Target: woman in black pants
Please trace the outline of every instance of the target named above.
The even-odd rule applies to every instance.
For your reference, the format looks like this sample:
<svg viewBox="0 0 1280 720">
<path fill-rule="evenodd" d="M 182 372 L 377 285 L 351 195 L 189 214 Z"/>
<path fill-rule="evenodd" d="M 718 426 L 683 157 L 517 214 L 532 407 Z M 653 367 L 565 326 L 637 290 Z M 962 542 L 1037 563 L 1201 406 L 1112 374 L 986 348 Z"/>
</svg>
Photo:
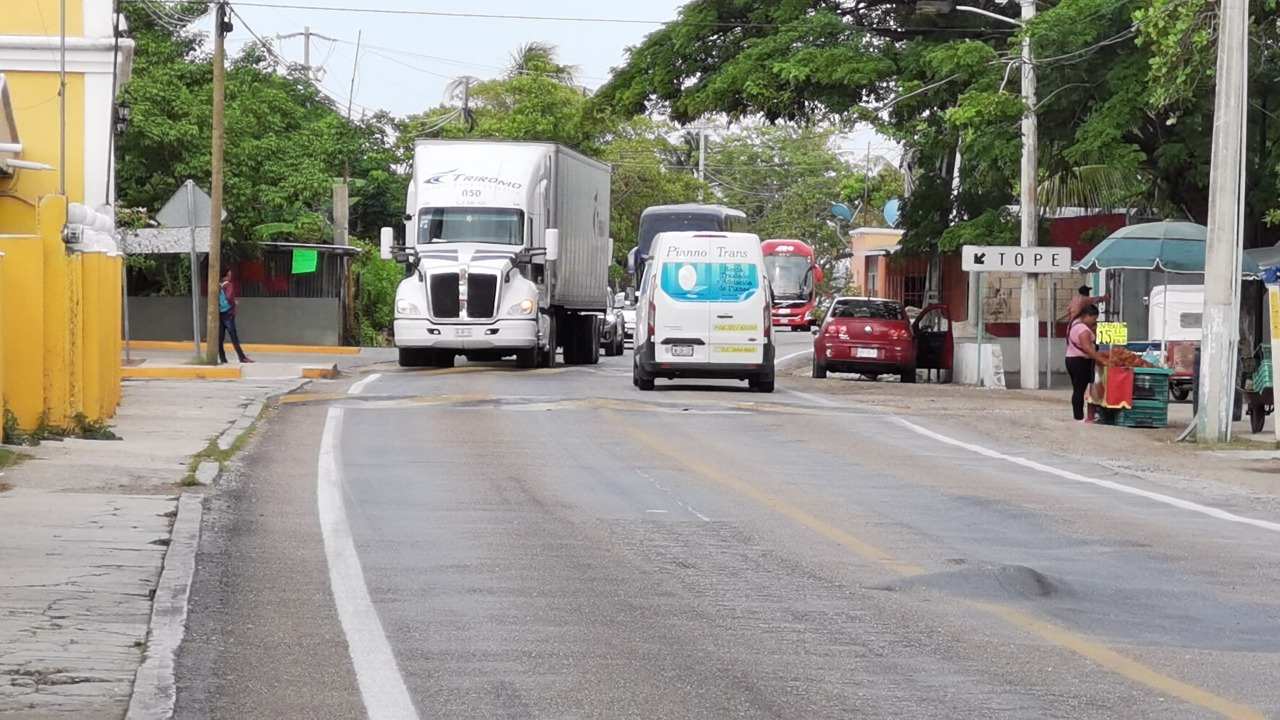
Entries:
<svg viewBox="0 0 1280 720">
<path fill-rule="evenodd" d="M 1072 382 L 1072 407 L 1074 418 L 1078 421 L 1086 421 L 1085 406 L 1085 394 L 1088 387 L 1093 382 L 1095 362 L 1104 366 L 1108 360 L 1097 351 L 1095 329 L 1099 314 L 1098 306 L 1090 304 L 1083 308 L 1078 315 L 1071 320 L 1067 335 L 1066 368 Z"/>
</svg>

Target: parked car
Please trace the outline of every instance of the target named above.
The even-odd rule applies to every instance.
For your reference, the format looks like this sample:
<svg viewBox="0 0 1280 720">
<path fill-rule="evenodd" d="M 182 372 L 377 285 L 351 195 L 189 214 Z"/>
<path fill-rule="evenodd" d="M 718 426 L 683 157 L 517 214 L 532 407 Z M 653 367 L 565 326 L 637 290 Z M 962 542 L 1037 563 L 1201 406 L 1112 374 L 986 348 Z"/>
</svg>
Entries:
<svg viewBox="0 0 1280 720">
<path fill-rule="evenodd" d="M 607 310 L 601 318 L 601 330 L 600 335 L 602 347 L 606 356 L 621 356 L 625 350 L 624 329 L 624 320 L 622 310 L 614 305 L 614 300 L 611 294 L 607 300 Z"/>
<path fill-rule="evenodd" d="M 949 371 L 952 366 L 953 349 L 949 319 L 945 305 L 934 305 L 923 309 L 913 323 L 901 304 L 893 300 L 865 297 L 840 297 L 833 300 L 814 339 L 812 378 L 825 378 L 828 371 L 860 374 L 873 381 L 883 374 L 897 374 L 904 383 L 915 383 L 918 369 Z"/>
<path fill-rule="evenodd" d="M 636 321 L 636 305 L 634 299 L 628 300 L 628 293 L 624 293 L 620 292 L 615 295 L 615 307 L 620 309 L 623 319 L 623 337 L 628 340 L 633 340 L 634 336 Z"/>
</svg>

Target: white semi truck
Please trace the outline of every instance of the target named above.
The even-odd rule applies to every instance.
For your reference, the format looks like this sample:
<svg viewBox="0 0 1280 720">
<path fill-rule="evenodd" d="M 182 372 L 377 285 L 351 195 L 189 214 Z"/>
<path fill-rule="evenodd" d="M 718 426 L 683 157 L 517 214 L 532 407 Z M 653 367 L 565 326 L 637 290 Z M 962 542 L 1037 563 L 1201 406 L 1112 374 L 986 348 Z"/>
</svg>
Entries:
<svg viewBox="0 0 1280 720">
<path fill-rule="evenodd" d="M 458 355 L 475 361 L 514 357 L 520 367 L 554 367 L 559 346 L 568 365 L 599 362 L 600 318 L 607 305 L 608 272 L 613 250 L 609 234 L 611 171 L 609 166 L 553 143 L 424 139 L 416 141 L 402 239 L 389 227 L 381 231 L 382 256 L 406 264 L 406 276 L 396 292 L 394 335 L 401 366 L 451 367 Z"/>
</svg>

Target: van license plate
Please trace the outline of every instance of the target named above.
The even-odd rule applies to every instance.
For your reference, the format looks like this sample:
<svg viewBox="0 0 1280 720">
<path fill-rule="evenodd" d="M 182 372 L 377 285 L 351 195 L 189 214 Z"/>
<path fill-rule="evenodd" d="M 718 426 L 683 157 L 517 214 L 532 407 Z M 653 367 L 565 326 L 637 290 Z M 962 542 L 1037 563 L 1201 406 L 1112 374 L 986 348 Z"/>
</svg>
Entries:
<svg viewBox="0 0 1280 720">
<path fill-rule="evenodd" d="M 459 338 L 472 337 L 472 328 L 455 328 L 454 336 Z"/>
<path fill-rule="evenodd" d="M 878 351 L 873 348 L 857 348 L 856 353 L 856 358 L 878 358 Z"/>
<path fill-rule="evenodd" d="M 691 345 L 672 345 L 670 348 L 670 354 L 675 357 L 692 357 L 694 354 L 694 347 Z"/>
</svg>

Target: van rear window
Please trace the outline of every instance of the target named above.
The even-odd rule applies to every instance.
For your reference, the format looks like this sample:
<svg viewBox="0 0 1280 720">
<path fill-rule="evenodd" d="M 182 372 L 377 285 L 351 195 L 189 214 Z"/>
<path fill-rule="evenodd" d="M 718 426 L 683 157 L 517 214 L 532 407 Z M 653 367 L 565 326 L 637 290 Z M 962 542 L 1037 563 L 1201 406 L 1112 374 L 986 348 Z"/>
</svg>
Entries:
<svg viewBox="0 0 1280 720">
<path fill-rule="evenodd" d="M 903 316 L 901 305 L 895 302 L 872 300 L 844 300 L 837 302 L 832 311 L 832 317 L 847 318 L 901 320 Z"/>
<path fill-rule="evenodd" d="M 686 302 L 741 302 L 747 300 L 760 289 L 759 266 L 749 263 L 722 263 L 692 262 L 688 263 L 669 263 L 662 265 L 659 281 L 662 291 L 675 300 Z"/>
</svg>

